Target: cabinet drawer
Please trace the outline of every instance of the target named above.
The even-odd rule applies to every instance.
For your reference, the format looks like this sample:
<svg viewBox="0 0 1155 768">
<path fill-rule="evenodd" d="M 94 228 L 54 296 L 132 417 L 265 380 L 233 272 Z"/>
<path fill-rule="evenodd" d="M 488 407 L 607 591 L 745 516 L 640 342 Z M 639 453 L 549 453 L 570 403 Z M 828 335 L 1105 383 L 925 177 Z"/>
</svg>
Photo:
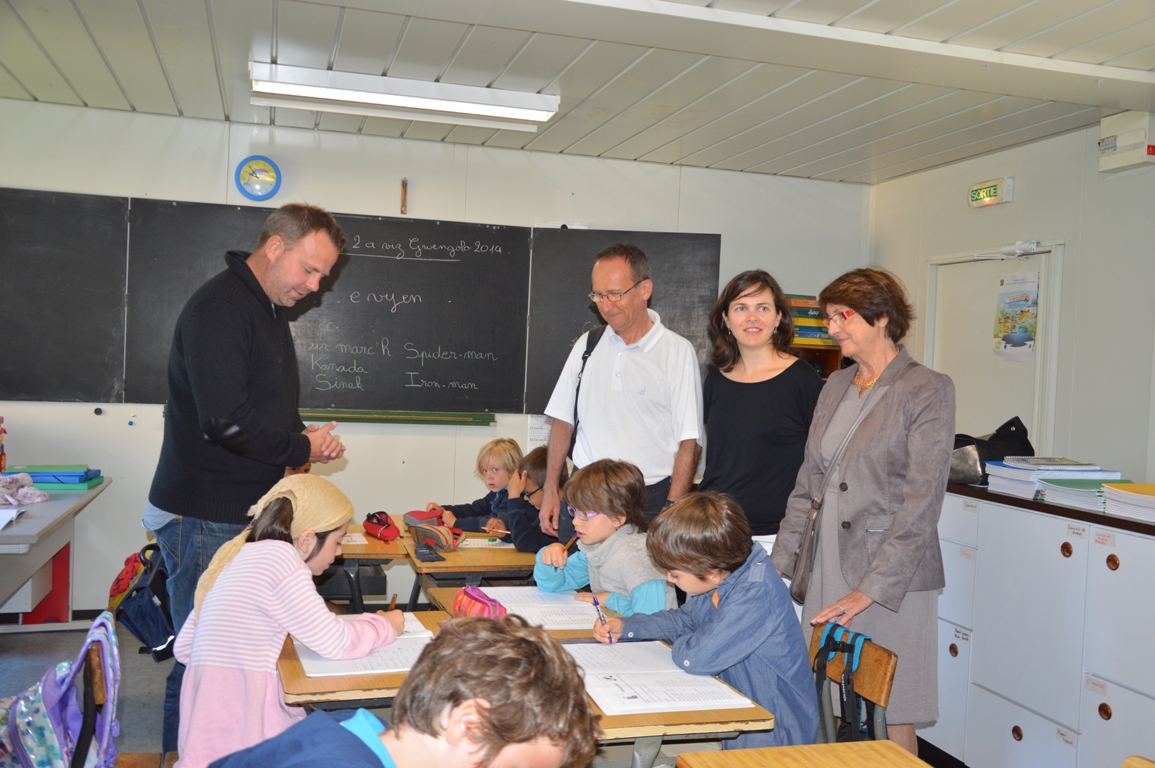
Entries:
<svg viewBox="0 0 1155 768">
<path fill-rule="evenodd" d="M 965 743 L 966 763 L 969 768 L 1075 768 L 1079 737 L 1075 733 L 1029 711 L 978 686 L 972 685 L 968 699 L 968 716 Z M 1109 768 L 1104 764 L 1095 764 L 1092 768 Z"/>
<path fill-rule="evenodd" d="M 944 568 L 946 585 L 940 594 L 938 609 L 940 618 L 968 629 L 973 628 L 973 614 L 975 575 L 977 549 L 940 538 L 940 544 Z"/>
<path fill-rule="evenodd" d="M 1155 737 L 1151 733 L 1155 718 L 1155 700 L 1088 675 L 1085 678 L 1081 712 L 1081 733 L 1079 741 L 1079 765 L 1088 767 L 1121 765 L 1128 756 L 1139 755 L 1155 760 Z"/>
<path fill-rule="evenodd" d="M 979 504 L 978 500 L 947 493 L 944 498 L 943 508 L 938 527 L 940 537 L 963 544 L 971 546 L 977 546 L 977 536 Z"/>
<path fill-rule="evenodd" d="M 1155 539 L 1093 527 L 1089 551 L 1084 670 L 1155 697 L 1155 655 L 1136 646 L 1137 638 L 1149 638 L 1155 635 L 1155 619 L 1151 617 L 1153 586 L 1155 582 Z"/>
<path fill-rule="evenodd" d="M 917 735 L 961 761 L 965 761 L 964 752 L 970 665 L 971 633 L 967 630 L 940 619 L 938 629 L 938 663 L 939 719 L 933 727 L 919 730 Z"/>
</svg>

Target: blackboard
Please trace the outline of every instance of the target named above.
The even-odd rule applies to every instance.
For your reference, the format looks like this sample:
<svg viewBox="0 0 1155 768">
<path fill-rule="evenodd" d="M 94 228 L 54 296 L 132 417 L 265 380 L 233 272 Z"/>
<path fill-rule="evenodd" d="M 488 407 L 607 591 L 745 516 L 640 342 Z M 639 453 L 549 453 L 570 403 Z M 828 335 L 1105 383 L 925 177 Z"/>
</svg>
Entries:
<svg viewBox="0 0 1155 768">
<path fill-rule="evenodd" d="M 319 291 L 298 303 L 289 313 L 300 366 L 300 406 L 306 408 L 471 412 L 522 412 L 529 271 L 529 230 L 525 228 L 337 214 L 336 218 L 348 237 L 348 245 Z M 166 369 L 173 328 L 188 297 L 208 278 L 224 269 L 226 250 L 252 250 L 269 209 L 217 205 L 132 200 L 126 397 L 129 402 L 163 402 L 166 395 Z"/>
<path fill-rule="evenodd" d="M 121 396 L 124 353 L 124 303 L 127 202 L 125 198 L 0 189 L 0 335 L 4 340 L 0 361 L 0 399 L 99 402 L 120 402 Z"/>
<path fill-rule="evenodd" d="M 529 345 L 526 392 L 526 413 L 543 413 L 570 350 L 581 334 L 603 323 L 594 304 L 588 298 L 594 254 L 614 242 L 632 242 L 647 255 L 653 270 L 653 292 L 649 307 L 660 315 L 663 325 L 691 341 L 697 351 L 700 364 L 704 366 L 710 349 L 707 315 L 717 299 L 721 235 L 569 229 L 535 229 L 533 234 Z"/>
</svg>

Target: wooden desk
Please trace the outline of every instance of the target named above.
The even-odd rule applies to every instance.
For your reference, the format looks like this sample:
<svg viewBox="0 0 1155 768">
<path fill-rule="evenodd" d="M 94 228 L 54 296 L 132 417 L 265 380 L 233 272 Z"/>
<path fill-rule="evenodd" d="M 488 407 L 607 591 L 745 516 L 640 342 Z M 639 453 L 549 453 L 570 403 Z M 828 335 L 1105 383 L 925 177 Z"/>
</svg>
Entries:
<svg viewBox="0 0 1155 768">
<path fill-rule="evenodd" d="M 287 636 L 278 661 L 278 668 L 285 695 L 285 703 L 292 705 L 311 705 L 318 708 L 333 708 L 346 709 L 361 706 L 382 706 L 394 697 L 406 677 L 406 673 L 390 673 L 309 678 L 305 675 L 291 638 Z M 448 620 L 448 614 L 438 611 L 430 611 L 417 614 L 423 625 L 436 634 L 441 622 Z"/>
<path fill-rule="evenodd" d="M 445 560 L 431 563 L 422 562 L 412 554 L 417 544 L 407 536 L 403 541 L 416 575 L 407 610 L 414 611 L 422 586 L 428 591 L 438 587 L 438 580 L 456 579 L 465 581 L 467 585 L 479 586 L 483 578 L 522 578 L 532 575 L 535 563 L 535 554 L 519 552 L 511 548 L 460 548 L 453 552 L 441 553 Z M 487 534 L 466 534 L 470 536 L 488 538 Z"/>
<path fill-rule="evenodd" d="M 16 507 L 26 510 L 13 524 L 0 531 L 0 606 L 14 594 L 43 566 L 72 541 L 74 532 L 74 517 L 97 496 L 112 484 L 111 478 L 105 478 L 101 484 L 87 491 L 48 491 L 50 500 Z M 71 608 L 71 583 L 69 589 L 69 613 Z"/>
<path fill-rule="evenodd" d="M 434 588 L 427 590 L 432 605 L 438 609 L 454 615 L 453 602 L 459 588 L 455 587 L 447 588 Z M 593 638 L 593 625 L 587 630 L 548 630 L 550 635 L 560 640 L 588 640 Z M 608 609 L 604 609 L 607 617 L 621 618 L 619 614 Z"/>
<path fill-rule="evenodd" d="M 891 741 L 869 741 L 861 742 L 756 749 L 685 753 L 677 757 L 676 768 L 926 768 L 926 764 Z"/>
<path fill-rule="evenodd" d="M 361 613 L 364 609 L 362 590 L 359 575 L 361 565 L 382 564 L 408 557 L 403 542 L 404 536 L 388 542 L 377 539 L 367 534 L 362 524 L 353 523 L 349 526 L 348 533 L 361 533 L 366 539 L 366 544 L 342 545 L 342 566 L 348 580 L 350 591 L 350 613 Z M 401 516 L 391 516 L 397 524 L 401 525 Z"/>
</svg>

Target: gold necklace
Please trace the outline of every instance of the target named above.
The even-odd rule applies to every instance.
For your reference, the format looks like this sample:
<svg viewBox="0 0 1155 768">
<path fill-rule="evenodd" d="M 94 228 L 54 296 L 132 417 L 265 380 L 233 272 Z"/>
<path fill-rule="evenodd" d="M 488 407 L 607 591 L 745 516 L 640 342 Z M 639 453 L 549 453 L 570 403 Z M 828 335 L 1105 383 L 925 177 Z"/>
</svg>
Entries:
<svg viewBox="0 0 1155 768">
<path fill-rule="evenodd" d="M 860 372 L 857 372 L 852 382 L 854 385 L 859 387 L 864 390 L 872 388 L 877 382 L 881 375 L 881 373 L 869 382 L 863 383 L 860 377 Z"/>
</svg>

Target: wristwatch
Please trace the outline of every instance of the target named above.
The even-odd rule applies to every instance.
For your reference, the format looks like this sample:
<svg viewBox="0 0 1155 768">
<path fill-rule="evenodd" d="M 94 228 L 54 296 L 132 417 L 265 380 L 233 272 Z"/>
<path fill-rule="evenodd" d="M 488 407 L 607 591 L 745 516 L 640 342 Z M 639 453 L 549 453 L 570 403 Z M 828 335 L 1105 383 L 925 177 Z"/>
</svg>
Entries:
<svg viewBox="0 0 1155 768">
<path fill-rule="evenodd" d="M 664 504 L 662 508 L 669 508 L 675 505 L 676 501 L 669 499 L 667 499 Z"/>
</svg>

